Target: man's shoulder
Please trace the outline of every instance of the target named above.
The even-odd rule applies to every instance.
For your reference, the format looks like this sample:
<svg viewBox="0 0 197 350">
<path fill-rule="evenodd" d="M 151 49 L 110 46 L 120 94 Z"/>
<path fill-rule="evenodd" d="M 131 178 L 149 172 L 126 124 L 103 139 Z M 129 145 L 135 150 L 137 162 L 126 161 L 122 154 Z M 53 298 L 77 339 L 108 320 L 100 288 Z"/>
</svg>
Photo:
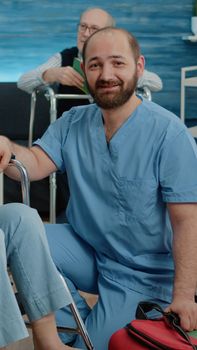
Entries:
<svg viewBox="0 0 197 350">
<path fill-rule="evenodd" d="M 86 120 L 89 118 L 90 118 L 95 115 L 95 114 L 99 109 L 97 105 L 93 103 L 88 105 L 75 106 L 70 109 L 70 110 L 63 113 L 62 117 L 68 118 L 69 117 L 72 123 L 82 119 Z"/>
<path fill-rule="evenodd" d="M 152 101 L 148 101 L 144 99 L 142 104 L 145 110 L 150 112 L 151 116 L 157 118 L 167 118 L 171 119 L 171 118 L 176 120 L 179 119 L 175 114 L 167 109 Z"/>
<path fill-rule="evenodd" d="M 177 115 L 156 103 L 144 100 L 142 105 L 143 107 L 142 113 L 144 116 L 144 118 L 147 122 L 149 124 L 156 127 L 160 130 L 173 130 L 177 132 L 179 132 L 186 128 L 185 127 L 185 126 Z"/>
<path fill-rule="evenodd" d="M 71 109 L 70 111 L 77 116 L 84 116 L 91 115 L 100 109 L 98 107 L 95 103 L 90 103 L 92 104 L 84 105 L 76 106 L 72 108 Z"/>
</svg>

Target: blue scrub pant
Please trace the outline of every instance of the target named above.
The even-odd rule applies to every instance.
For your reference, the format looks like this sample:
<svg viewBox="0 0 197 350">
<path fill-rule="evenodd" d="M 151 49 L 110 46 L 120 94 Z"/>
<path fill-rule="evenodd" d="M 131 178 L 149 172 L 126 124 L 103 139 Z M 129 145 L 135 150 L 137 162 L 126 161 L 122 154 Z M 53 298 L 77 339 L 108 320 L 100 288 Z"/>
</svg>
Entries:
<svg viewBox="0 0 197 350">
<path fill-rule="evenodd" d="M 46 232 L 52 257 L 58 269 L 65 278 L 82 317 L 86 325 L 88 332 L 96 350 L 107 350 L 109 339 L 113 332 L 122 327 L 135 318 L 136 307 L 139 302 L 144 300 L 153 301 L 165 307 L 168 303 L 158 299 L 154 299 L 147 295 L 141 290 L 138 292 L 121 284 L 121 280 L 119 281 L 111 279 L 102 272 L 97 270 L 96 256 L 96 252 L 73 231 L 70 225 L 66 224 L 46 224 Z M 57 324 L 62 325 L 73 326 L 75 325 L 67 307 L 56 312 Z M 95 293 L 99 295 L 98 301 L 91 311 L 85 301 L 78 292 L 78 290 L 91 293 Z M 82 349 L 86 349 L 80 337 L 77 337 L 73 346 Z M 66 343 L 74 339 L 62 333 L 61 338 Z"/>
<path fill-rule="evenodd" d="M 15 298 L 8 274 L 7 265 L 9 266 L 22 302 L 28 316 L 31 321 L 36 320 L 70 303 L 69 297 L 66 295 L 65 289 L 50 255 L 46 238 L 43 224 L 36 211 L 22 204 L 17 203 L 0 206 L 0 348 L 28 336 L 26 328 Z"/>
</svg>

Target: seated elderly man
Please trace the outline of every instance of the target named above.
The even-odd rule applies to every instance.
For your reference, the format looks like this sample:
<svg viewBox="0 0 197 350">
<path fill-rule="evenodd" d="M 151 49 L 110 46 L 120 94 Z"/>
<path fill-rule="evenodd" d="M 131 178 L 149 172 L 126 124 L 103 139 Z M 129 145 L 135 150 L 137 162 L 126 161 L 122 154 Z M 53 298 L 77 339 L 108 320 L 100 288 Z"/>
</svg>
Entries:
<svg viewBox="0 0 197 350">
<path fill-rule="evenodd" d="M 63 344 L 59 338 L 57 332 L 53 312 L 70 303 L 69 297 L 66 293 L 63 283 L 52 261 L 45 236 L 44 227 L 36 211 L 22 204 L 15 203 L 0 206 L 0 311 L 0 348 L 3 349 L 9 344 L 23 338 L 27 337 L 28 333 L 25 327 L 10 281 L 7 270 L 7 263 L 11 271 L 21 299 L 32 326 L 34 345 L 34 350 L 62 350 L 71 348 Z"/>
</svg>

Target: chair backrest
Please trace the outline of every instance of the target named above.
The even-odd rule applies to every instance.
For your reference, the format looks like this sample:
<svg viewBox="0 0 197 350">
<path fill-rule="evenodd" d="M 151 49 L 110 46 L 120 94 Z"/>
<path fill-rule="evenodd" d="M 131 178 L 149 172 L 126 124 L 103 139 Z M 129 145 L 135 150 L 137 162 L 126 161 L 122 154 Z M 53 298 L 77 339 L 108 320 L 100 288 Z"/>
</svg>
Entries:
<svg viewBox="0 0 197 350">
<path fill-rule="evenodd" d="M 197 66 L 189 66 L 187 67 L 182 67 L 181 70 L 181 101 L 180 116 L 182 121 L 185 122 L 185 88 L 188 87 L 197 87 Z"/>
<path fill-rule="evenodd" d="M 189 130 L 193 137 L 197 138 L 197 114 L 195 109 L 196 116 L 188 118 L 186 122 L 186 102 L 188 95 L 186 95 L 186 89 L 187 87 L 192 88 L 197 88 L 197 66 L 187 66 L 189 67 L 185 67 L 181 68 L 181 93 L 180 100 L 181 98 L 180 105 L 180 117 L 183 122 L 187 125 Z M 187 103 L 187 108 L 189 104 L 190 103 Z"/>
<path fill-rule="evenodd" d="M 152 96 L 151 91 L 148 87 L 145 86 L 141 88 L 137 88 L 136 90 L 136 94 L 141 96 L 146 99 L 150 101 L 152 100 Z"/>
</svg>

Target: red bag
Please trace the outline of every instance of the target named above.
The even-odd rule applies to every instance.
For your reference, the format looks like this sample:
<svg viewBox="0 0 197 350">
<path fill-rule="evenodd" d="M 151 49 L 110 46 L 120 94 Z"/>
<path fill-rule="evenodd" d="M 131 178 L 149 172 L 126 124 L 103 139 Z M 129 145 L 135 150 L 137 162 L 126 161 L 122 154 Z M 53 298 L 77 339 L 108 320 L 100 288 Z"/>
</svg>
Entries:
<svg viewBox="0 0 197 350">
<path fill-rule="evenodd" d="M 108 350 L 143 350 L 151 349 L 162 350 L 160 349 L 169 350 L 197 350 L 197 339 L 190 336 L 179 326 L 179 319 L 177 315 L 173 313 L 165 313 L 159 305 L 153 303 L 141 302 L 138 306 L 136 313 L 136 320 L 131 321 L 127 326 L 115 332 L 111 337 L 109 343 Z M 162 317 L 155 319 L 149 319 L 145 313 L 154 310 L 162 314 Z"/>
</svg>

